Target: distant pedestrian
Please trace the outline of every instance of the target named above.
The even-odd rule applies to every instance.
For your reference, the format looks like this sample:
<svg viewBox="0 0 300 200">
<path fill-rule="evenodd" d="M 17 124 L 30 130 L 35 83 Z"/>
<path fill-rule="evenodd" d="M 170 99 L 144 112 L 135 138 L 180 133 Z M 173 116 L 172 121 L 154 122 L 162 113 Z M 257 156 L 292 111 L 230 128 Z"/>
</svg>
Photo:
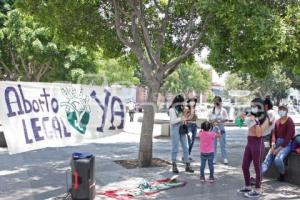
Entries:
<svg viewBox="0 0 300 200">
<path fill-rule="evenodd" d="M 188 143 L 187 134 L 180 134 L 180 126 L 181 126 L 186 123 L 187 119 L 183 114 L 184 108 L 184 97 L 181 95 L 177 95 L 174 99 L 170 107 L 169 106 L 170 125 L 170 129 L 172 144 L 172 150 L 171 154 L 172 164 L 172 171 L 175 173 L 179 173 L 176 163 L 179 144 L 180 143 L 182 148 L 184 157 L 184 161 L 186 165 L 185 171 L 193 173 L 195 171 L 191 168 L 190 164 L 188 148 Z"/>
<path fill-rule="evenodd" d="M 132 99 L 128 104 L 127 107 L 128 105 L 129 114 L 130 118 L 130 122 L 133 122 L 134 118 L 135 110 L 135 104 Z"/>
<path fill-rule="evenodd" d="M 214 160 L 214 164 L 216 163 L 217 159 L 217 150 L 218 142 L 219 140 L 221 152 L 222 153 L 223 163 L 227 165 L 228 163 L 227 153 L 226 144 L 226 139 L 225 122 L 228 121 L 228 114 L 225 108 L 223 108 L 222 103 L 222 98 L 219 96 L 215 96 L 214 101 L 213 99 L 214 105 L 214 106 L 210 113 L 208 117 L 210 122 L 213 123 L 214 129 L 215 132 L 219 132 L 221 133 L 221 137 L 215 139 L 215 147 Z"/>
<path fill-rule="evenodd" d="M 214 167 L 213 163 L 214 155 L 215 148 L 214 147 L 215 140 L 216 138 L 221 136 L 220 133 L 215 133 L 217 132 L 212 131 L 213 126 L 210 122 L 206 121 L 201 124 L 201 130 L 199 133 L 200 147 L 199 145 L 200 154 L 200 158 L 201 162 L 200 167 L 200 181 L 203 182 L 205 181 L 205 171 L 206 161 L 208 161 L 209 171 L 210 171 L 209 182 L 213 183 L 215 181 L 214 174 Z"/>
</svg>

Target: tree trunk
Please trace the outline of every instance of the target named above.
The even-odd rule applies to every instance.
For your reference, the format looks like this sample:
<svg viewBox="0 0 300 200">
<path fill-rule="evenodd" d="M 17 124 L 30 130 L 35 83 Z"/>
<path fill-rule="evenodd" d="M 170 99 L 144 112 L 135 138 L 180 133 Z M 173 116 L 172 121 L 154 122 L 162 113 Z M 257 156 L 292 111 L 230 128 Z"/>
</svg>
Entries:
<svg viewBox="0 0 300 200">
<path fill-rule="evenodd" d="M 139 153 L 139 167 L 149 167 L 151 166 L 152 156 L 152 142 L 153 134 L 154 120 L 155 112 L 157 105 L 157 99 L 159 90 L 159 86 L 152 86 L 157 84 L 151 84 L 151 85 L 148 89 L 148 99 L 147 97 L 148 102 L 142 107 L 144 107 L 143 120 L 142 124 L 140 140 Z"/>
</svg>

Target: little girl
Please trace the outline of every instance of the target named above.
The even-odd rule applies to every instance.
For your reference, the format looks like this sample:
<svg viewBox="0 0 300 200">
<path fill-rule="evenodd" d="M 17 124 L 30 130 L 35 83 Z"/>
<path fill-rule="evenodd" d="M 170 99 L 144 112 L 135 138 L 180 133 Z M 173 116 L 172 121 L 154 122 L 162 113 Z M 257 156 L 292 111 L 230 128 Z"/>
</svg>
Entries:
<svg viewBox="0 0 300 200">
<path fill-rule="evenodd" d="M 201 124 L 201 131 L 199 132 L 200 146 L 199 148 L 200 152 L 200 158 L 201 162 L 200 171 L 200 181 L 203 182 L 205 181 L 205 177 L 204 173 L 207 160 L 210 172 L 209 182 L 212 183 L 215 181 L 214 174 L 214 167 L 213 163 L 214 157 L 214 150 L 215 150 L 214 146 L 214 142 L 216 137 L 220 137 L 220 134 L 215 132 L 211 131 L 213 127 L 211 123 L 207 121 L 206 121 Z"/>
</svg>

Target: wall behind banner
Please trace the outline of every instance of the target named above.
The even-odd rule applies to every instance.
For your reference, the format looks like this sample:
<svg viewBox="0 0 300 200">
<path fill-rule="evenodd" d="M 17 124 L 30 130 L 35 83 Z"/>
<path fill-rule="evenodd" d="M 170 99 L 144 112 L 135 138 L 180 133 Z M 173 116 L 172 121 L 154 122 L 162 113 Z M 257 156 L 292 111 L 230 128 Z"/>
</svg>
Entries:
<svg viewBox="0 0 300 200">
<path fill-rule="evenodd" d="M 0 120 L 2 124 L 9 152 L 13 154 L 38 149 L 49 147 L 56 147 L 79 144 L 85 139 L 91 139 L 105 136 L 120 131 L 124 128 L 125 118 L 125 112 L 124 99 L 122 96 L 122 88 L 112 88 L 95 86 L 52 83 L 20 82 L 0 82 L 0 105 L 1 109 L 0 116 Z"/>
</svg>

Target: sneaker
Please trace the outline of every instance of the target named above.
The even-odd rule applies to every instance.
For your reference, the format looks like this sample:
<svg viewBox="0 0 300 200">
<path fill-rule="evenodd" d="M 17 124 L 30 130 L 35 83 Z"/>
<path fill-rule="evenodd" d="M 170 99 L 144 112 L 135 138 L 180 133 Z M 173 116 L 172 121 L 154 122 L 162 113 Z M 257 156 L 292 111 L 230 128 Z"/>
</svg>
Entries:
<svg viewBox="0 0 300 200">
<path fill-rule="evenodd" d="M 244 194 L 245 197 L 250 198 L 256 198 L 260 197 L 260 193 L 257 192 L 253 190 L 254 191 L 251 191 L 247 193 Z"/>
<path fill-rule="evenodd" d="M 242 188 L 237 190 L 238 193 L 248 193 L 252 191 L 251 187 L 242 187 Z"/>
<path fill-rule="evenodd" d="M 228 160 L 225 158 L 223 163 L 226 165 L 228 165 Z"/>
<path fill-rule="evenodd" d="M 200 176 L 200 182 L 205 182 L 205 177 L 204 176 Z"/>
<path fill-rule="evenodd" d="M 214 183 L 215 182 L 215 178 L 214 177 L 210 177 L 209 180 L 210 183 Z"/>
<path fill-rule="evenodd" d="M 193 161 L 192 157 L 190 156 L 189 155 L 189 160 L 192 161 Z"/>
</svg>

